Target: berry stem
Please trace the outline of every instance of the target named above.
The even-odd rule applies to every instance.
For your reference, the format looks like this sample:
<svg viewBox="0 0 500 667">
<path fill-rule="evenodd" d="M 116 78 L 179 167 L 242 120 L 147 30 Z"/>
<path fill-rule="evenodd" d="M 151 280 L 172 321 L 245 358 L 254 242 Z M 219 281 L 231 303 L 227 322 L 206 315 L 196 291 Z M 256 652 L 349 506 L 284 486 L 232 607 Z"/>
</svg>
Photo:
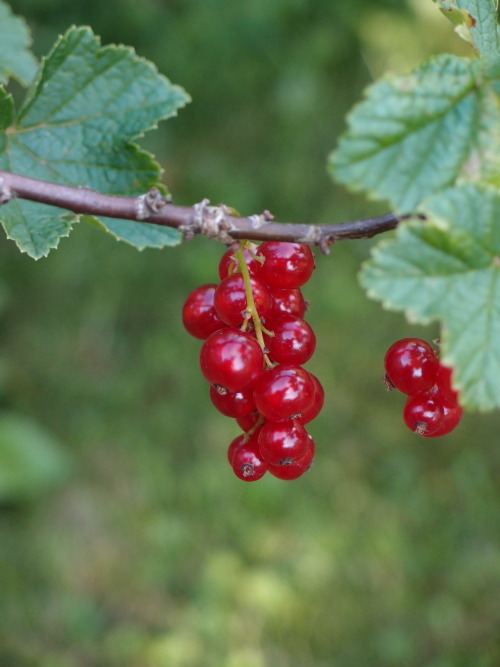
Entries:
<svg viewBox="0 0 500 667">
<path fill-rule="evenodd" d="M 247 303 L 247 312 L 250 319 L 251 316 L 254 326 L 257 340 L 263 352 L 266 365 L 270 369 L 273 365 L 266 353 L 266 346 L 264 341 L 261 321 L 256 308 L 253 296 L 250 274 L 245 260 L 244 251 L 250 242 L 245 240 L 240 242 L 239 247 L 235 254 L 238 264 L 238 268 L 243 278 L 245 288 Z M 247 321 L 244 321 L 243 328 L 246 326 Z"/>
</svg>

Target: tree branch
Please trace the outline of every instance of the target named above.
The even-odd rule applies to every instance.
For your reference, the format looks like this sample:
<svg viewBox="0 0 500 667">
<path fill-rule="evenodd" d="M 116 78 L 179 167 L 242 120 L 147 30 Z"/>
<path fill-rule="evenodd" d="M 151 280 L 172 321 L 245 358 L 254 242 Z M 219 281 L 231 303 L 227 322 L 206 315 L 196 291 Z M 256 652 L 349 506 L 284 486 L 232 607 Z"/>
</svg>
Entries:
<svg viewBox="0 0 500 667">
<path fill-rule="evenodd" d="M 58 207 L 79 214 L 108 217 L 167 226 L 178 229 L 188 239 L 201 234 L 229 243 L 236 239 L 295 241 L 319 246 L 325 253 L 331 244 L 339 240 L 369 238 L 395 228 L 406 216 L 391 214 L 349 222 L 334 224 L 312 225 L 275 222 L 272 215 L 267 211 L 259 215 L 240 217 L 231 214 L 231 210 L 224 205 L 210 206 L 207 199 L 191 207 L 175 206 L 156 189 L 140 196 L 130 197 L 103 194 L 90 189 L 63 185 L 31 178 L 0 170 L 0 204 L 5 204 L 15 197 Z"/>
</svg>

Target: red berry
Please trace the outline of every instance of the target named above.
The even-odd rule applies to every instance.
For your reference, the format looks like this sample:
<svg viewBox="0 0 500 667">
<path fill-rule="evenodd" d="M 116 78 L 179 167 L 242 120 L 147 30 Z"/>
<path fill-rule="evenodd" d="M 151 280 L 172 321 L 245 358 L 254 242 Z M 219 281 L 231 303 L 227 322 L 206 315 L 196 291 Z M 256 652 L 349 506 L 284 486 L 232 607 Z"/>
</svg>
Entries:
<svg viewBox="0 0 500 667">
<path fill-rule="evenodd" d="M 458 391 L 454 390 L 452 384 L 452 379 L 453 369 L 440 364 L 439 367 L 436 380 L 437 390 L 440 396 L 444 401 L 452 406 L 458 405 L 459 397 Z"/>
<path fill-rule="evenodd" d="M 247 300 L 243 276 L 239 273 L 235 273 L 223 279 L 216 289 L 214 296 L 214 304 L 218 315 L 225 323 L 237 326 L 243 322 L 245 318 L 245 313 L 247 306 Z M 270 292 L 266 285 L 257 278 L 250 278 L 252 291 L 256 310 L 260 318 L 264 319 L 270 315 L 272 308 L 272 301 Z"/>
<path fill-rule="evenodd" d="M 254 399 L 258 410 L 268 421 L 282 421 L 306 411 L 312 404 L 314 396 L 314 384 L 308 372 L 299 366 L 287 365 L 279 365 L 261 374 L 254 386 Z"/>
<path fill-rule="evenodd" d="M 309 444 L 305 454 L 302 458 L 289 465 L 280 465 L 276 466 L 272 465 L 268 465 L 269 472 L 274 476 L 280 479 L 288 481 L 296 479 L 310 469 L 313 463 L 315 451 L 315 445 L 312 438 L 308 433 L 309 439 Z"/>
<path fill-rule="evenodd" d="M 316 376 L 309 372 L 309 373 L 314 385 L 314 396 L 313 401 L 310 407 L 297 418 L 299 422 L 304 425 L 312 421 L 317 417 L 324 405 L 324 389 Z"/>
<path fill-rule="evenodd" d="M 273 319 L 282 314 L 290 314 L 300 318 L 304 317 L 306 309 L 306 303 L 300 289 L 296 288 L 297 289 L 271 289 L 271 293 L 273 308 L 271 316 Z"/>
<path fill-rule="evenodd" d="M 261 244 L 258 254 L 265 258 L 258 276 L 271 287 L 279 289 L 295 289 L 300 287 L 308 281 L 314 269 L 314 256 L 309 246 L 299 243 L 269 241 Z"/>
<path fill-rule="evenodd" d="M 234 328 L 226 328 L 211 334 L 204 343 L 200 351 L 200 365 L 202 373 L 209 383 L 219 385 L 232 392 L 238 392 L 243 390 L 257 379 L 263 373 L 263 355 L 259 345 L 256 340 L 246 333 Z"/>
<path fill-rule="evenodd" d="M 205 284 L 193 290 L 187 298 L 184 304 L 182 312 L 182 318 L 183 324 L 189 334 L 199 339 L 205 339 L 212 333 L 227 326 L 220 318 L 217 313 L 214 306 L 214 295 L 217 285 L 213 284 Z"/>
<path fill-rule="evenodd" d="M 301 365 L 307 362 L 313 355 L 316 345 L 316 338 L 312 329 L 308 323 L 301 319 L 290 314 L 286 314 L 273 321 L 270 326 L 274 335 L 271 336 L 264 334 L 264 340 L 269 351 L 270 356 L 273 361 L 280 363 Z"/>
<path fill-rule="evenodd" d="M 228 276 L 239 271 L 237 259 L 235 257 L 235 250 L 229 249 L 223 255 L 220 260 L 218 268 L 219 279 L 222 280 Z M 249 250 L 245 248 L 244 251 L 244 255 L 247 267 L 251 276 L 256 276 L 259 272 L 262 264 L 250 254 Z M 255 251 L 257 251 L 257 246 L 255 246 Z"/>
<path fill-rule="evenodd" d="M 387 351 L 384 362 L 387 377 L 394 387 L 406 395 L 415 395 L 428 391 L 435 382 L 439 366 L 439 362 L 432 347 L 426 342 L 417 338 L 405 338 L 394 343 Z"/>
<path fill-rule="evenodd" d="M 437 399 L 424 395 L 418 395 L 416 396 L 410 396 L 407 400 L 403 412 L 403 417 L 404 421 L 410 430 L 420 435 L 431 435 L 439 429 L 442 424 L 444 412 L 442 403 Z"/>
<path fill-rule="evenodd" d="M 237 423 L 242 430 L 246 432 L 253 428 L 257 422 L 261 417 L 260 413 L 256 409 L 246 415 L 236 418 Z"/>
<path fill-rule="evenodd" d="M 309 445 L 309 441 L 308 434 L 304 427 L 296 420 L 289 420 L 280 422 L 268 422 L 261 428 L 258 443 L 259 441 L 260 454 L 267 463 L 273 465 L 288 465 L 302 458 L 305 454 Z"/>
<path fill-rule="evenodd" d="M 227 457 L 230 465 L 232 465 L 232 461 L 235 451 L 241 446 L 247 442 L 247 439 L 244 434 L 241 434 L 235 438 L 230 444 L 227 451 Z"/>
<path fill-rule="evenodd" d="M 253 398 L 253 393 L 251 389 L 247 389 L 237 392 L 230 392 L 223 388 L 217 385 L 211 385 L 210 390 L 210 397 L 216 409 L 227 417 L 236 418 L 242 417 L 252 412 L 255 408 L 255 404 Z"/>
<path fill-rule="evenodd" d="M 423 437 L 431 437 L 431 438 L 443 436 L 449 434 L 457 426 L 461 419 L 463 414 L 463 410 L 461 406 L 457 405 L 453 406 L 443 403 L 443 416 L 441 424 L 437 430 L 429 434 L 425 433 Z"/>
<path fill-rule="evenodd" d="M 268 467 L 266 462 L 262 458 L 259 451 L 258 443 L 255 437 L 251 437 L 248 441 L 237 445 L 233 449 L 231 463 L 233 470 L 237 477 L 245 481 L 256 481 L 262 477 L 266 472 Z"/>
</svg>

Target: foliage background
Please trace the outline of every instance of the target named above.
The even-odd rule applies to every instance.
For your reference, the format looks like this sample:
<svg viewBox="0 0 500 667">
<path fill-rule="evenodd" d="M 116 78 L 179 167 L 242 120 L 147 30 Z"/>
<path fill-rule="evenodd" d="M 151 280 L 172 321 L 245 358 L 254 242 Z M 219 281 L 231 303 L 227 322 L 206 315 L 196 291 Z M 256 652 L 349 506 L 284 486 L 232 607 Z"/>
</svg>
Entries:
<svg viewBox="0 0 500 667">
<path fill-rule="evenodd" d="M 238 430 L 212 408 L 197 366 L 198 342 L 183 333 L 179 315 L 185 295 L 198 284 L 215 280 L 220 247 L 203 239 L 169 251 L 138 252 L 82 225 L 47 258 L 36 263 L 19 254 L 11 242 L 0 240 L 1 320 L 0 403 L 3 413 L 33 421 L 52 435 L 71 462 L 62 482 L 43 493 L 30 493 L 31 480 L 15 493 L 0 489 L 0 664 L 11 666 L 251 667 L 354 666 L 492 667 L 499 664 L 500 521 L 498 415 L 466 415 L 457 433 L 439 441 L 417 439 L 401 422 L 402 396 L 386 394 L 381 381 L 383 355 L 390 342 L 406 335 L 436 338 L 437 328 L 413 327 L 365 299 L 355 279 L 361 261 L 369 254 L 368 240 L 337 245 L 328 258 L 318 256 L 316 273 L 304 292 L 311 300 L 309 319 L 318 334 L 318 351 L 308 367 L 322 379 L 328 395 L 324 412 L 311 427 L 318 449 L 314 469 L 300 481 L 288 484 L 271 478 L 247 485 L 234 478 L 225 461 L 226 446 Z M 69 24 L 90 24 L 103 40 L 131 44 L 192 95 L 194 102 L 143 144 L 158 155 L 177 203 L 191 204 L 207 196 L 250 214 L 269 207 L 279 220 L 324 222 L 351 219 L 385 210 L 332 186 L 325 172 L 326 157 L 344 126 L 344 116 L 369 81 L 386 70 L 404 72 L 430 53 L 464 48 L 429 0 L 354 0 L 336 3 L 325 0 L 162 0 L 131 1 L 19 0 L 10 4 L 31 23 L 36 54 L 42 55 Z M 26 480 L 42 468 L 33 460 L 26 464 Z"/>
</svg>

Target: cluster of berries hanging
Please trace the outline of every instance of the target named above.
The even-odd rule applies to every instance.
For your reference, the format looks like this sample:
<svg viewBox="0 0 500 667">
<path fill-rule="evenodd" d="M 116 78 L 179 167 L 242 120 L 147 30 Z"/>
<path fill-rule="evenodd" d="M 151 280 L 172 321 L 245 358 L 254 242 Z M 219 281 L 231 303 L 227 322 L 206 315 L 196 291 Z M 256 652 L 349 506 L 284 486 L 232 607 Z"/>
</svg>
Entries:
<svg viewBox="0 0 500 667">
<path fill-rule="evenodd" d="M 245 241 L 224 253 L 219 264 L 219 284 L 204 284 L 191 292 L 184 305 L 182 314 L 184 327 L 193 336 L 204 341 L 200 353 L 200 367 L 203 375 L 210 384 L 210 397 L 214 405 L 222 414 L 235 419 L 243 432 L 230 443 L 227 457 L 236 475 L 246 481 L 257 481 L 268 471 L 279 479 L 290 480 L 298 478 L 312 465 L 315 447 L 314 442 L 304 426 L 318 415 L 324 403 L 324 390 L 317 378 L 302 367 L 312 356 L 316 345 L 315 335 L 304 317 L 306 305 L 300 288 L 309 280 L 314 268 L 314 257 L 309 246 L 299 243 L 265 242 L 258 246 Z"/>
<path fill-rule="evenodd" d="M 463 411 L 458 401 L 458 392 L 452 388 L 452 369 L 441 364 L 434 350 L 429 343 L 417 338 L 404 338 L 394 343 L 387 351 L 384 362 L 386 384 L 389 389 L 395 388 L 408 396 L 403 412 L 403 419 L 409 429 L 424 437 L 436 437 L 448 434 L 457 426 L 461 419 Z"/>
</svg>

